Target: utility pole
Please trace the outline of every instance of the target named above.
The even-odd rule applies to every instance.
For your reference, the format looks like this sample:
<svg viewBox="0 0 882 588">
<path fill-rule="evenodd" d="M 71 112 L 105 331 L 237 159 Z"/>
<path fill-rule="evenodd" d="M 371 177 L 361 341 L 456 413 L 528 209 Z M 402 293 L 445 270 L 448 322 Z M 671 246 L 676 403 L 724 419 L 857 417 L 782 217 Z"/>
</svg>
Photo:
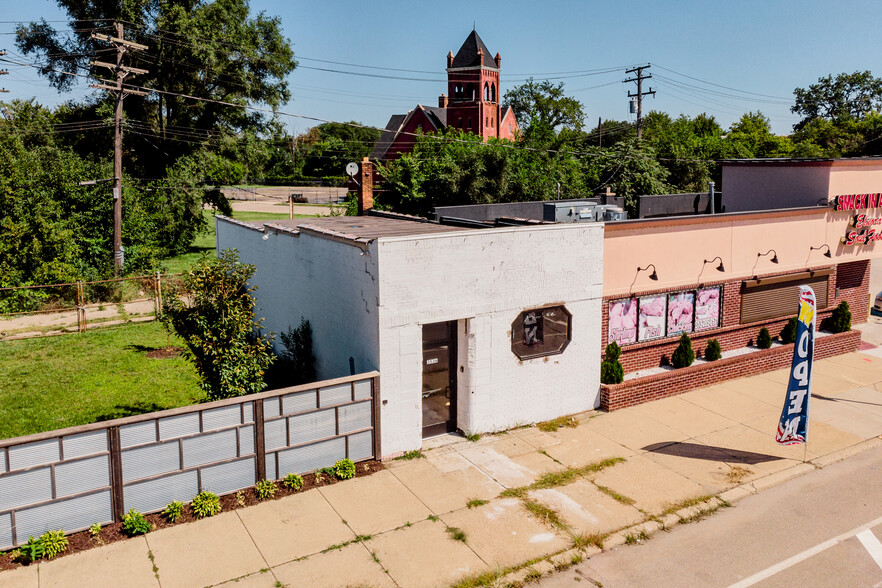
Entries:
<svg viewBox="0 0 882 588">
<path fill-rule="evenodd" d="M 0 75 L 8 75 L 10 71 L 6 70 L 0 70 Z M 7 52 L 4 50 L 0 50 L 0 57 L 7 55 Z M 4 88 L 0 88 L 0 93 L 8 93 L 9 91 Z"/>
<path fill-rule="evenodd" d="M 599 133 L 598 142 L 598 147 L 602 147 L 602 121 L 601 117 L 598 117 L 598 135 Z"/>
<path fill-rule="evenodd" d="M 628 95 L 629 98 L 636 98 L 637 104 L 637 138 L 640 139 L 642 135 L 642 97 L 646 95 L 655 95 L 655 91 L 650 87 L 648 92 L 642 92 L 642 84 L 643 80 L 652 78 L 652 74 L 644 75 L 642 71 L 652 66 L 646 65 L 627 70 L 625 74 L 636 73 L 636 77 L 624 80 L 623 83 L 637 82 L 637 92 L 633 95 L 629 90 Z"/>
<path fill-rule="evenodd" d="M 119 275 L 123 265 L 123 254 L 121 238 L 122 196 L 121 186 L 122 164 L 122 127 L 123 99 L 130 94 L 145 96 L 146 92 L 138 91 L 124 88 L 123 83 L 126 76 L 132 74 L 148 74 L 147 70 L 129 67 L 123 65 L 124 56 L 129 49 L 147 50 L 148 46 L 124 40 L 124 29 L 122 23 L 115 23 L 116 36 L 91 33 L 92 38 L 110 43 L 117 49 L 116 64 L 97 61 L 90 61 L 90 65 L 107 68 L 116 74 L 116 85 L 92 84 L 91 87 L 107 90 L 116 93 L 114 154 L 113 203 L 113 252 L 115 274 Z"/>
</svg>

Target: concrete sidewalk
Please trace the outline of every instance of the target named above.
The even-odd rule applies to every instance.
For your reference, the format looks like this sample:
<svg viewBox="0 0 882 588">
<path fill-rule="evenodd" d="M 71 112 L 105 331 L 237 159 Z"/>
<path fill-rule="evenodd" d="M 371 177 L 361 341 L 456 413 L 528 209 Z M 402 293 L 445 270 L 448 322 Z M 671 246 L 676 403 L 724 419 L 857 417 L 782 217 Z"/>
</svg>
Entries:
<svg viewBox="0 0 882 588">
<path fill-rule="evenodd" d="M 702 508 L 711 509 L 723 503 L 710 496 L 733 500 L 882 443 L 882 357 L 866 353 L 855 353 L 816 362 L 807 461 L 803 463 L 803 446 L 778 447 L 774 438 L 788 372 L 781 370 L 690 392 L 676 397 L 608 414 L 591 412 L 578 416 L 579 426 L 548 433 L 531 426 L 471 441 L 446 436 L 429 442 L 423 458 L 388 462 L 386 470 L 371 476 L 343 482 L 44 563 L 0 573 L 0 587 L 150 586 L 163 588 L 209 586 L 354 586 L 401 587 L 446 586 L 481 572 L 510 573 L 501 583 L 529 578 L 598 552 L 590 543 L 603 539 L 606 548 L 670 525 Z M 585 468 L 611 458 L 625 459 L 601 468 Z M 561 474 L 529 489 L 543 474 Z"/>
</svg>

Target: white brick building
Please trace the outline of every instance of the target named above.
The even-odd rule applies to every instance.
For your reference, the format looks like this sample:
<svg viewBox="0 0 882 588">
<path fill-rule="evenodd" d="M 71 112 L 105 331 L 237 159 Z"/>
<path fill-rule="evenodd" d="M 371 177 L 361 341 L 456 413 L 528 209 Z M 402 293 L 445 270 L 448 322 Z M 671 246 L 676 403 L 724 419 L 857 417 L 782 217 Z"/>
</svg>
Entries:
<svg viewBox="0 0 882 588">
<path fill-rule="evenodd" d="M 299 324 L 301 316 L 310 321 L 319 379 L 349 375 L 351 357 L 355 372 L 377 369 L 381 375 L 381 443 L 383 458 L 420 447 L 424 436 L 455 429 L 471 434 L 499 430 L 587 410 L 599 406 L 599 370 L 602 286 L 603 226 L 599 224 L 536 225 L 473 229 L 374 216 L 243 223 L 220 217 L 217 222 L 217 249 L 235 248 L 243 262 L 257 266 L 253 280 L 259 315 L 267 329 L 279 333 Z"/>
</svg>

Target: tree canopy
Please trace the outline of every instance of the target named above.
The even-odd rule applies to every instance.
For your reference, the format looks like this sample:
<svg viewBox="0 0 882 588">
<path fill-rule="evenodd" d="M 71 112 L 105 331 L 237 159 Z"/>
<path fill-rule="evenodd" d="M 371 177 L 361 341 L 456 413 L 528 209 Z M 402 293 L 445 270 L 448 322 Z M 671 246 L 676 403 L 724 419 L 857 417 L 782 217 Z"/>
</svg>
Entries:
<svg viewBox="0 0 882 588">
<path fill-rule="evenodd" d="M 882 79 L 876 78 L 868 70 L 863 72 L 841 73 L 835 76 L 830 75 L 820 78 L 817 83 L 810 85 L 807 89 L 799 88 L 794 89 L 795 104 L 791 107 L 791 111 L 804 117 L 793 129 L 800 130 L 814 120 L 823 119 L 834 122 L 844 122 L 848 120 L 861 120 L 874 111 L 878 112 L 882 106 Z"/>
</svg>

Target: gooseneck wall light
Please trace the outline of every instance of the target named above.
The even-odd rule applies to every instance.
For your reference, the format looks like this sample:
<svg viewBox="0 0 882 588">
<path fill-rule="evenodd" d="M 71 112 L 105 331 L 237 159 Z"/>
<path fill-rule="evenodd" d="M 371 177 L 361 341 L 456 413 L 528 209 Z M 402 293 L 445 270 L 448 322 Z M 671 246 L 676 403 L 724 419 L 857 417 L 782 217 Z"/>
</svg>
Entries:
<svg viewBox="0 0 882 588">
<path fill-rule="evenodd" d="M 757 253 L 757 259 L 753 268 L 752 273 L 754 278 L 756 278 L 756 274 L 755 270 L 758 263 L 761 258 L 770 254 L 772 254 L 770 261 L 773 263 L 778 264 L 779 262 L 776 251 L 774 249 L 770 249 L 770 250 L 764 253 Z"/>
<path fill-rule="evenodd" d="M 719 260 L 719 264 L 715 269 L 720 272 L 725 272 L 725 269 L 723 261 L 721 257 L 717 256 L 710 260 L 705 259 L 698 277 L 699 285 L 701 282 L 701 277 L 706 265 L 710 263 L 714 263 L 715 261 Z"/>
<path fill-rule="evenodd" d="M 633 281 L 629 289 L 629 293 L 633 291 L 633 287 L 641 271 L 646 271 L 652 268 L 651 274 L 647 277 L 652 280 L 657 282 L 658 278 L 654 264 L 650 264 L 645 267 L 638 267 Z"/>
</svg>

